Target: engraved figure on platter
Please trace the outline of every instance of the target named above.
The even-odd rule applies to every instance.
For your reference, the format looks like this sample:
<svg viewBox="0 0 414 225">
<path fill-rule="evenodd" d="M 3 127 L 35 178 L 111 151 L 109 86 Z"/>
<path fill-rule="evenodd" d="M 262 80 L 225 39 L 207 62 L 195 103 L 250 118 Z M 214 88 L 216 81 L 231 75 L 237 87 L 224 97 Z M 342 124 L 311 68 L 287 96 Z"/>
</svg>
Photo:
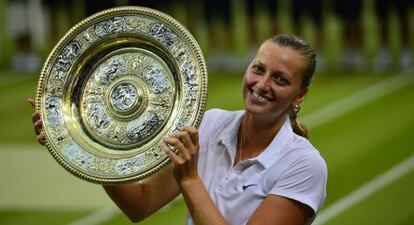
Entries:
<svg viewBox="0 0 414 225">
<path fill-rule="evenodd" d="M 128 137 L 133 140 L 140 140 L 147 137 L 148 136 L 153 133 L 154 130 L 158 128 L 160 122 L 155 113 L 149 112 L 150 113 L 144 115 L 141 120 L 140 120 L 133 124 L 128 129 Z"/>
<path fill-rule="evenodd" d="M 126 110 L 131 108 L 137 101 L 139 97 L 136 88 L 132 85 L 127 83 L 125 84 L 121 84 L 114 89 L 111 95 L 111 100 L 112 104 L 116 109 L 121 110 Z"/>
<path fill-rule="evenodd" d="M 172 47 L 176 42 L 177 41 L 177 37 L 169 28 L 164 25 L 160 23 L 154 23 L 151 27 L 149 33 L 155 37 L 156 39 L 160 41 L 168 47 Z"/>
<path fill-rule="evenodd" d="M 170 86 L 167 78 L 165 73 L 160 66 L 155 64 L 152 64 L 147 67 L 146 67 L 142 73 L 142 77 L 149 83 L 150 88 L 153 92 L 158 94 L 163 92 L 169 88 Z"/>
<path fill-rule="evenodd" d="M 60 99 L 56 97 L 48 97 L 45 102 L 47 113 L 47 119 L 52 128 L 56 129 L 57 128 L 62 124 L 61 113 L 59 107 L 61 103 L 60 104 Z"/>
<path fill-rule="evenodd" d="M 70 43 L 63 49 L 63 50 L 62 54 L 58 56 L 57 61 L 56 68 L 58 71 L 61 70 L 65 71 L 69 69 L 70 65 L 73 61 L 80 53 L 80 49 L 81 47 L 78 42 L 74 41 Z"/>
<path fill-rule="evenodd" d="M 107 84 L 111 82 L 117 78 L 119 73 L 119 72 L 123 72 L 125 62 L 122 58 L 118 57 L 116 57 L 112 59 L 105 65 L 102 65 L 102 67 L 100 67 L 97 74 L 102 84 Z"/>
<path fill-rule="evenodd" d="M 103 109 L 103 106 L 99 103 L 92 103 L 87 105 L 87 114 L 90 119 L 92 123 L 91 125 L 95 126 L 95 128 L 100 129 L 104 129 L 109 126 L 110 121 L 108 117 Z"/>
<path fill-rule="evenodd" d="M 186 89 L 191 90 L 193 90 L 196 85 L 197 87 L 197 79 L 195 73 L 196 68 L 195 67 L 193 63 L 189 62 L 185 62 L 182 67 L 183 72 L 186 76 L 185 77 L 185 81 L 188 86 L 187 85 Z"/>
<path fill-rule="evenodd" d="M 100 23 L 95 26 L 95 30 L 96 34 L 100 37 L 102 37 L 108 34 L 113 33 L 119 32 L 124 30 L 126 25 L 125 19 L 121 17 L 116 17 L 110 20 L 104 21 Z"/>
</svg>

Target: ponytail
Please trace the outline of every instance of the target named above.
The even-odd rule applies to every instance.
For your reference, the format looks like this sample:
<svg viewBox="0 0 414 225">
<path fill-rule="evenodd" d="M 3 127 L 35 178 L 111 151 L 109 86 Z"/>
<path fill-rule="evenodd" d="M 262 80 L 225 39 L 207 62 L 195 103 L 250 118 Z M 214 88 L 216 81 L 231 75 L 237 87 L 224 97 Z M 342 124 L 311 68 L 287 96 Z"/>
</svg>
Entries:
<svg viewBox="0 0 414 225">
<path fill-rule="evenodd" d="M 295 109 L 291 111 L 291 112 L 289 115 L 290 122 L 293 130 L 296 134 L 303 137 L 307 139 L 309 139 L 309 134 L 307 128 L 302 124 L 298 122 L 297 117 L 297 113 L 299 110 L 299 108 L 298 107 L 295 111 Z"/>
<path fill-rule="evenodd" d="M 305 137 L 303 138 L 309 139 L 309 134 L 307 129 L 304 125 L 300 123 L 295 119 L 296 120 L 291 120 L 291 125 L 294 132 L 295 133 L 300 136 Z"/>
</svg>

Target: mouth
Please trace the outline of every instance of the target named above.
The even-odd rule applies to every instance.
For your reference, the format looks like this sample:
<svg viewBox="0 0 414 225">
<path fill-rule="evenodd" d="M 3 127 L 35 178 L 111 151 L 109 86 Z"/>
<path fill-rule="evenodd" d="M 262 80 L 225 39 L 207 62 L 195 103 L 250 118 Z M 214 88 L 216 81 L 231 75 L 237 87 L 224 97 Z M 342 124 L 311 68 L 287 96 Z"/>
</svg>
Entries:
<svg viewBox="0 0 414 225">
<path fill-rule="evenodd" d="M 255 101 L 262 103 L 266 103 L 271 101 L 275 101 L 274 100 L 272 97 L 268 96 L 262 94 L 254 88 L 251 88 L 250 91 L 252 95 L 253 96 Z"/>
</svg>

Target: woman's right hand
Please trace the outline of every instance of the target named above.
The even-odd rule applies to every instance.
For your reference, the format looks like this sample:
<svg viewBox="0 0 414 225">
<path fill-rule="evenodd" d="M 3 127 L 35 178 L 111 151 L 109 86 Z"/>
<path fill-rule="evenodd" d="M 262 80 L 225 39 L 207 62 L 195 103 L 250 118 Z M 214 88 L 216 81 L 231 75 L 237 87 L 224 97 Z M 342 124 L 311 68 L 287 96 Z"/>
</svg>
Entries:
<svg viewBox="0 0 414 225">
<path fill-rule="evenodd" d="M 42 122 L 40 114 L 39 110 L 38 112 L 36 109 L 32 115 L 32 121 L 34 128 L 35 133 L 37 136 L 36 138 L 39 143 L 43 145 L 45 145 L 46 138 L 46 134 L 42 129 Z M 27 100 L 30 105 L 34 108 L 35 108 L 35 100 L 32 98 L 28 98 Z"/>
</svg>

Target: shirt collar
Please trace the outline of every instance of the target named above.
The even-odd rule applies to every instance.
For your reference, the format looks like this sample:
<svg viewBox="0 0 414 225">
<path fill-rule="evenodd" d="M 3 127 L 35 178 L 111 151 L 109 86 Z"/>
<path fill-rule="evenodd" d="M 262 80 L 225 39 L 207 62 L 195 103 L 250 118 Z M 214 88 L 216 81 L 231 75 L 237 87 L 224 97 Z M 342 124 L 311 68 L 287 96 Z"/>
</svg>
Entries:
<svg viewBox="0 0 414 225">
<path fill-rule="evenodd" d="M 231 159 L 231 163 L 233 166 L 234 162 L 234 158 L 236 154 L 237 149 L 237 139 L 238 133 L 242 120 L 244 113 L 244 111 L 235 111 L 232 118 L 227 118 L 232 121 L 231 122 L 226 124 L 221 133 L 218 137 L 218 143 L 220 143 L 224 145 L 226 150 L 229 155 Z"/>
<path fill-rule="evenodd" d="M 266 169 L 282 155 L 286 145 L 288 143 L 292 140 L 293 136 L 293 130 L 291 126 L 289 118 L 287 118 L 279 131 L 272 141 L 264 150 L 261 154 L 254 158 L 245 160 L 241 163 L 248 165 L 255 163 L 260 163 Z M 225 147 L 233 163 L 234 163 L 234 158 L 236 154 L 237 142 L 237 137 L 244 113 L 244 111 L 236 111 L 232 122 L 227 125 L 223 130 L 221 134 L 218 138 L 218 143 L 222 143 Z"/>
</svg>

